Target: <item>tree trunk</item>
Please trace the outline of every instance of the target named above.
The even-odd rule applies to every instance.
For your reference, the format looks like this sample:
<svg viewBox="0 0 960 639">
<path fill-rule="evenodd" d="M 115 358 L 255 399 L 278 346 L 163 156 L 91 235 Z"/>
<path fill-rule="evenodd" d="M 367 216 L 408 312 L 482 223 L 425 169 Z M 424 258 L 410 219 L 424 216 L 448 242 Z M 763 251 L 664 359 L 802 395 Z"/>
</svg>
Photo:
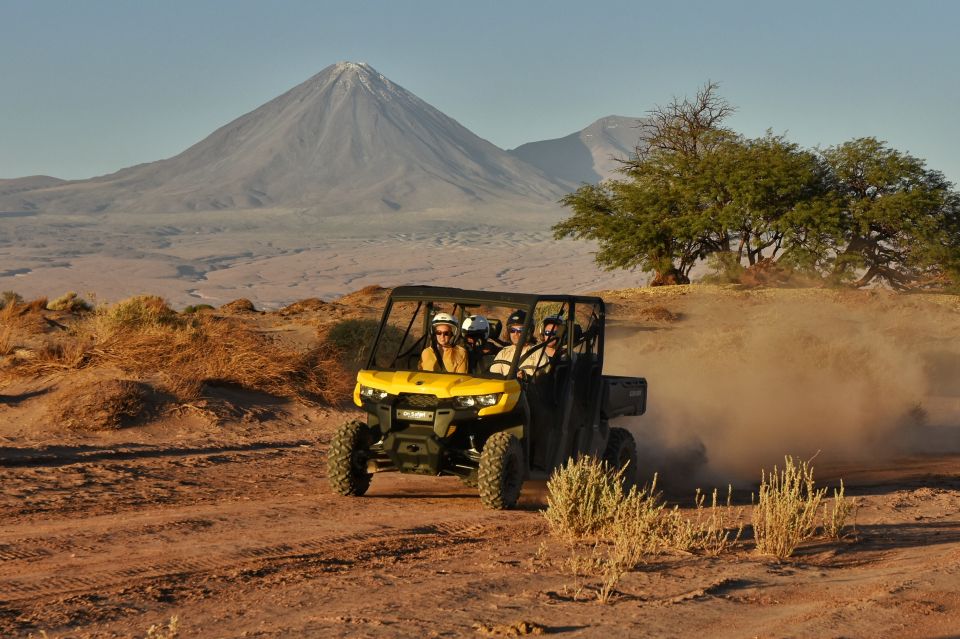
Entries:
<svg viewBox="0 0 960 639">
<path fill-rule="evenodd" d="M 674 267 L 665 271 L 655 271 L 654 276 L 649 285 L 652 287 L 659 286 L 664 286 L 686 284 L 690 283 L 689 277 Z"/>
</svg>

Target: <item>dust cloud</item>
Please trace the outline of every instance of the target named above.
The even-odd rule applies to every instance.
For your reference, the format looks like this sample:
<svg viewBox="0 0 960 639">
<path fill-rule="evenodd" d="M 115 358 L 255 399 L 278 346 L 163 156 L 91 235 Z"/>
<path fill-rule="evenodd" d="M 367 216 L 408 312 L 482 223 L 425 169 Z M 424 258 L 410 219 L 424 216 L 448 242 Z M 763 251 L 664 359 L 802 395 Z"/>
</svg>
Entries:
<svg viewBox="0 0 960 639">
<path fill-rule="evenodd" d="M 760 469 L 782 464 L 784 454 L 806 459 L 816 456 L 816 464 L 857 460 L 890 461 L 908 454 L 960 452 L 960 305 L 955 298 L 931 296 L 900 296 L 884 292 L 839 292 L 816 290 L 738 292 L 716 288 L 695 289 L 664 304 L 683 319 L 666 325 L 647 321 L 615 307 L 611 315 L 616 321 L 608 335 L 605 373 L 646 376 L 649 386 L 648 411 L 644 416 L 621 421 L 637 436 L 642 475 L 658 471 L 668 484 L 745 485 L 759 480 Z"/>
</svg>

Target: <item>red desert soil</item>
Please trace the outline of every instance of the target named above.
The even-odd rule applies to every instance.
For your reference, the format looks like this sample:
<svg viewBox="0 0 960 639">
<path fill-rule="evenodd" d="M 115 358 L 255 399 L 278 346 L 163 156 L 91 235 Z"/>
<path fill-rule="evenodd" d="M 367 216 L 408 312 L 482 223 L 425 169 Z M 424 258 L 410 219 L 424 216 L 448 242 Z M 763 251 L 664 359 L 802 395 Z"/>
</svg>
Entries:
<svg viewBox="0 0 960 639">
<path fill-rule="evenodd" d="M 816 464 L 818 480 L 831 485 L 841 476 L 859 504 L 855 532 L 842 542 L 812 542 L 783 563 L 755 554 L 749 535 L 731 551 L 716 558 L 677 554 L 654 557 L 626 575 L 610 605 L 596 602 L 592 578 L 578 583 L 567 568 L 568 549 L 550 536 L 540 511 L 546 504 L 543 484 L 528 484 L 518 511 L 484 511 L 474 492 L 454 479 L 378 474 L 367 497 L 351 499 L 334 496 L 326 485 L 324 453 L 333 429 L 354 412 L 317 408 L 233 389 L 210 388 L 202 400 L 155 409 L 143 423 L 105 431 L 70 430 L 50 422 L 51 406 L 71 382 L 62 377 L 11 382 L 0 388 L 0 637 L 145 637 L 149 627 L 179 617 L 179 637 L 459 637 L 534 632 L 570 637 L 662 636 L 743 637 L 952 637 L 960 633 L 960 434 L 956 391 L 954 343 L 942 340 L 960 329 L 956 301 L 882 298 L 865 302 L 820 293 L 817 305 L 805 298 L 782 313 L 796 320 L 798 309 L 816 305 L 819 322 L 829 306 L 870 337 L 882 333 L 902 351 L 873 353 L 860 342 L 849 352 L 810 338 L 802 321 L 787 330 L 813 358 L 784 351 L 773 361 L 793 371 L 848 375 L 851 357 L 873 384 L 896 373 L 901 385 L 917 383 L 908 354 L 944 346 L 925 361 L 937 396 L 915 397 L 924 419 L 875 421 L 876 431 L 849 420 L 872 418 L 868 409 L 838 414 L 830 428 L 854 434 L 834 440 L 815 428 L 823 453 Z M 807 454 L 801 419 L 744 397 L 732 397 L 709 414 L 697 412 L 702 375 L 740 368 L 728 348 L 736 347 L 757 367 L 770 364 L 743 319 L 760 317 L 764 327 L 781 317 L 766 293 L 731 293 L 693 287 L 682 293 L 611 292 L 615 329 L 608 347 L 613 372 L 645 374 L 651 381 L 651 411 L 634 425 L 651 452 L 676 459 L 690 441 L 652 433 L 642 420 L 661 421 L 688 437 L 699 420 L 726 436 L 742 438 L 737 460 L 704 429 L 698 438 L 714 466 L 698 470 L 697 482 L 737 483 L 736 499 L 749 507 L 751 483 L 735 475 L 742 465 L 754 479 L 785 453 Z M 288 326 L 291 338 L 306 339 L 304 314 L 329 312 L 315 304 Z M 766 369 L 769 393 L 782 405 L 779 383 L 795 384 L 798 376 L 781 379 Z M 286 331 L 286 319 L 269 315 L 250 318 L 274 333 Z M 767 425 L 765 437 L 750 419 L 723 421 L 737 411 L 762 413 L 754 423 Z M 667 495 L 685 507 L 693 494 L 683 486 Z M 888 318 L 874 327 L 857 314 Z M 697 371 L 681 366 L 687 356 L 701 363 Z M 674 403 L 681 391 L 694 399 L 682 407 Z M 903 370 L 872 367 L 899 361 Z M 916 344 L 918 332 L 938 338 Z M 901 333 L 893 319 L 912 322 Z M 680 340 L 682 330 L 700 337 Z M 756 378 L 742 380 L 755 391 Z"/>
</svg>

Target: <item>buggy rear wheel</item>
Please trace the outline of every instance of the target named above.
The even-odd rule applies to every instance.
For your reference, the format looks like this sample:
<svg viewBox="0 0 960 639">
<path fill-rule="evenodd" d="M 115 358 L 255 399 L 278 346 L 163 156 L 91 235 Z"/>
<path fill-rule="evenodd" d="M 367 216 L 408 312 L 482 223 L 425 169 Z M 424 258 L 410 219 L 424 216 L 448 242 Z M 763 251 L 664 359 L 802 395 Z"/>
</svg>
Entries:
<svg viewBox="0 0 960 639">
<path fill-rule="evenodd" d="M 632 434 L 624 428 L 614 427 L 610 429 L 607 446 L 603 458 L 612 469 L 623 472 L 622 481 L 625 489 L 635 485 L 638 478 L 638 459 L 636 443 Z"/>
</svg>

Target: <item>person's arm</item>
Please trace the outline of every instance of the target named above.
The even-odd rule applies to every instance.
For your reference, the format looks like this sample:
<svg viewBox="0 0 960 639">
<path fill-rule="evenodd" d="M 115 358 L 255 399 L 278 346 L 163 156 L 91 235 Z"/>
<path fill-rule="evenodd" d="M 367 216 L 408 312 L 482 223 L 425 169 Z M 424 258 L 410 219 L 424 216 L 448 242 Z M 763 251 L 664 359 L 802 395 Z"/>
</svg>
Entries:
<svg viewBox="0 0 960 639">
<path fill-rule="evenodd" d="M 432 349 L 428 347 L 422 351 L 419 366 L 420 370 L 427 371 L 433 371 L 436 367 L 436 358 Z"/>
<path fill-rule="evenodd" d="M 506 375 L 509 371 L 512 361 L 515 349 L 508 346 L 498 352 L 495 357 L 493 363 L 490 368 L 491 373 L 502 375 Z"/>
</svg>

